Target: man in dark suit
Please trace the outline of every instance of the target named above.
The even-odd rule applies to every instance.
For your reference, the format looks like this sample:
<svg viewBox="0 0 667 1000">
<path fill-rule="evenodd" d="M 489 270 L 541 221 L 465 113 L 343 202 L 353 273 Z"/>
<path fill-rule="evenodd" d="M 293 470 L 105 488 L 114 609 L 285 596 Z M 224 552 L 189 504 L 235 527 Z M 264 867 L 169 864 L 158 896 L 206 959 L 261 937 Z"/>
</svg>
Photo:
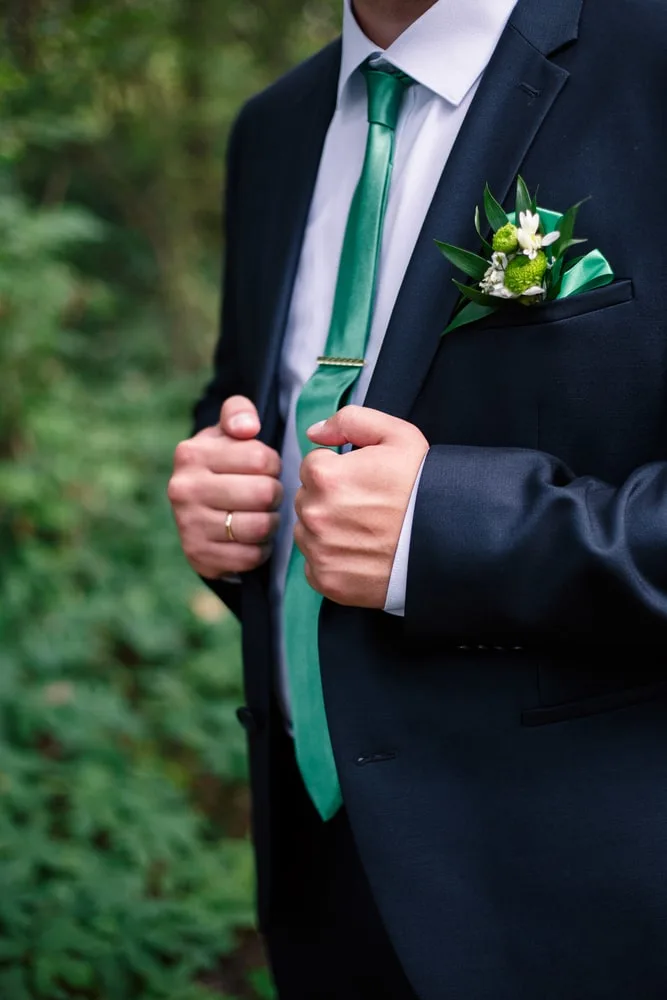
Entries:
<svg viewBox="0 0 667 1000">
<path fill-rule="evenodd" d="M 656 1000 L 667 996 L 667 410 L 666 154 L 667 8 L 657 0 L 357 1 L 346 6 L 343 37 L 247 104 L 229 142 L 223 330 L 212 380 L 196 410 L 196 434 L 178 447 L 170 493 L 188 560 L 242 620 L 247 706 L 238 713 L 249 737 L 260 916 L 281 998 L 419 997 L 423 1000 Z M 603 288 L 529 308 L 515 307 L 441 337 L 458 299 L 453 270 L 434 247 L 436 238 L 477 250 L 472 217 L 486 182 L 505 204 L 519 171 L 554 211 L 592 195 L 580 215 L 580 230 L 612 263 L 617 280 Z"/>
</svg>

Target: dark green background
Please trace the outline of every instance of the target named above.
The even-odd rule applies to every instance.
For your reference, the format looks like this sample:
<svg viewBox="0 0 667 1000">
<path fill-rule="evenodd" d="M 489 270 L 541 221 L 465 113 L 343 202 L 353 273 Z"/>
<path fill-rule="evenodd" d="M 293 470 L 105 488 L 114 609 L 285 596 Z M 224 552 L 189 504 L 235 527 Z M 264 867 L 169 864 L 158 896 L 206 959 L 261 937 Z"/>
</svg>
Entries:
<svg viewBox="0 0 667 1000">
<path fill-rule="evenodd" d="M 338 0 L 0 0 L 0 997 L 4 1000 L 91 998 L 102 1000 L 193 1000 L 271 996 L 254 932 L 244 742 L 233 711 L 241 699 L 237 629 L 218 601 L 200 584 L 181 556 L 165 493 L 175 443 L 189 432 L 189 410 L 204 378 L 217 327 L 224 148 L 239 103 L 337 32 Z"/>
</svg>

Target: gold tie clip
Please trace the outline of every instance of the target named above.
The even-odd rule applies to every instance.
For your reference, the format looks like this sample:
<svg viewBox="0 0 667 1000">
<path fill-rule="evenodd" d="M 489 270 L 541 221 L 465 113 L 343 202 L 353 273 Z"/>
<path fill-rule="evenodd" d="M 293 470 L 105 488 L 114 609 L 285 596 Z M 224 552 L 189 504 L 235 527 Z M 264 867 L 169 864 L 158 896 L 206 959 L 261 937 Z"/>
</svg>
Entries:
<svg viewBox="0 0 667 1000">
<path fill-rule="evenodd" d="M 317 360 L 319 365 L 331 366 L 354 367 L 363 367 L 367 365 L 365 359 L 343 358 L 327 356 L 320 356 Z"/>
</svg>

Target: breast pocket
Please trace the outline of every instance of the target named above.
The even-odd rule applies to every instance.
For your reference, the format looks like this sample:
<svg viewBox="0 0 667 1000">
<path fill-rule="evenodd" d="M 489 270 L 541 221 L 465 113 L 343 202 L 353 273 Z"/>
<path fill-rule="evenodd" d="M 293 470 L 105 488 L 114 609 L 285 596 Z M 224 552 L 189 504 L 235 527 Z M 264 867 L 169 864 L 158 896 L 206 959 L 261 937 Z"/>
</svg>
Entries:
<svg viewBox="0 0 667 1000">
<path fill-rule="evenodd" d="M 637 303 L 633 281 L 625 279 L 579 295 L 533 307 L 506 305 L 486 320 L 455 331 L 442 338 L 440 347 L 412 415 L 432 442 L 499 447 L 520 447 L 543 450 L 564 458 L 575 453 L 569 443 L 590 432 L 599 450 L 598 429 L 603 429 L 619 382 L 625 384 L 638 350 L 637 329 Z"/>
<path fill-rule="evenodd" d="M 580 295 L 546 304 L 543 311 L 537 307 L 524 309 L 524 313 L 535 313 L 534 317 L 520 316 L 512 332 L 529 337 L 533 344 L 538 450 L 557 456 L 578 476 L 593 476 L 617 485 L 639 466 L 667 455 L 667 438 L 665 434 L 665 381 L 667 377 L 667 342 L 665 324 L 648 295 L 638 299 L 633 281 L 628 279 Z M 498 327 L 494 332 L 499 336 L 503 331 Z"/>
<path fill-rule="evenodd" d="M 569 320 L 575 321 L 581 317 L 627 303 L 634 298 L 634 287 L 631 279 L 623 279 L 593 290 L 534 306 L 509 305 L 501 309 L 493 316 L 486 320 L 484 326 L 489 329 L 501 329 L 510 327 L 541 326 L 546 324 Z"/>
</svg>

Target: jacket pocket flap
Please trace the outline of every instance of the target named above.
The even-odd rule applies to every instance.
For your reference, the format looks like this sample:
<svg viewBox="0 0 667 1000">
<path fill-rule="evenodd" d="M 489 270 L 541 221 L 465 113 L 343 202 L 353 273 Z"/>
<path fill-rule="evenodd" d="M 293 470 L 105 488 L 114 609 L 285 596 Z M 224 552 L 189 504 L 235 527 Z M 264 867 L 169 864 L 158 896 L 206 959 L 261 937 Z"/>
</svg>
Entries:
<svg viewBox="0 0 667 1000">
<path fill-rule="evenodd" d="M 602 695 L 557 705 L 524 710 L 521 716 L 522 726 L 541 726 L 588 717 L 652 700 L 667 697 L 667 680 L 652 684 L 615 691 Z"/>
<path fill-rule="evenodd" d="M 479 325 L 489 329 L 535 325 L 571 319 L 628 302 L 634 298 L 634 287 L 631 279 L 623 279 L 590 291 L 577 294 L 540 305 L 530 306 L 523 306 L 516 304 L 505 305 L 494 315 L 483 321 Z"/>
</svg>

